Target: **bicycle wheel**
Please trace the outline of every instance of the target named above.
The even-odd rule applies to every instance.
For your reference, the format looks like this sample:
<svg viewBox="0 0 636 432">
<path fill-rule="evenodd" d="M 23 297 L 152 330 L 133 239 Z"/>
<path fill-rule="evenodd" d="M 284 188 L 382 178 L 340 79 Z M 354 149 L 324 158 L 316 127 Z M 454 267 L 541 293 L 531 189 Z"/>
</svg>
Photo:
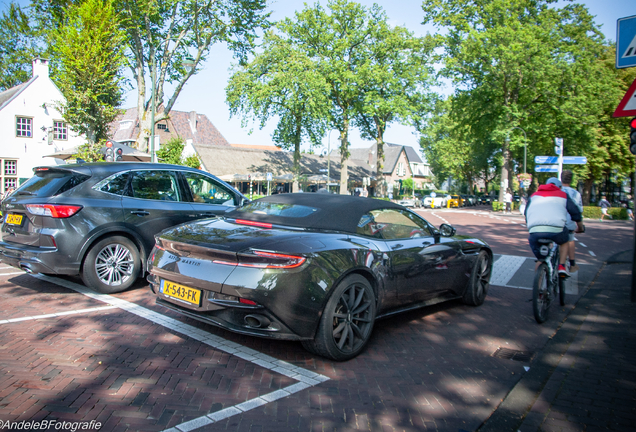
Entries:
<svg viewBox="0 0 636 432">
<path fill-rule="evenodd" d="M 538 323 L 542 323 L 546 321 L 548 316 L 549 300 L 548 295 L 549 277 L 547 265 L 545 263 L 541 263 L 536 272 L 533 285 L 533 310 L 535 319 Z"/>
</svg>

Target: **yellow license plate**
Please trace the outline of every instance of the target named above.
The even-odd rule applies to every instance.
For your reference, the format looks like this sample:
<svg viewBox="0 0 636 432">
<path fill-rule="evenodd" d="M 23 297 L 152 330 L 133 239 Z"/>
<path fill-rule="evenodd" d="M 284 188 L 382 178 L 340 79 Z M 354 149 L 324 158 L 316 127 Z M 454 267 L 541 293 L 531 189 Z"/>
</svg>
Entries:
<svg viewBox="0 0 636 432">
<path fill-rule="evenodd" d="M 23 215 L 17 214 L 8 214 L 6 218 L 6 223 L 12 225 L 22 225 Z"/>
<path fill-rule="evenodd" d="M 169 297 L 176 299 L 181 300 L 194 305 L 200 306 L 201 300 L 201 291 L 197 289 L 185 286 L 172 282 L 166 280 L 162 280 L 160 292 Z"/>
</svg>

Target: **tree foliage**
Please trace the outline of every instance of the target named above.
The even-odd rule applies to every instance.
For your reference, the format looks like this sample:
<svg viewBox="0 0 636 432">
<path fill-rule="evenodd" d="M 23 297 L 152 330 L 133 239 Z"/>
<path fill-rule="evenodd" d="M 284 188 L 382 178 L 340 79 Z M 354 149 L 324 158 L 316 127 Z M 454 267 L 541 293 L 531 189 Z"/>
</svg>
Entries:
<svg viewBox="0 0 636 432">
<path fill-rule="evenodd" d="M 551 154 L 555 137 L 564 138 L 569 154 L 577 154 L 582 149 L 589 147 L 592 140 L 589 127 L 604 114 L 601 107 L 605 92 L 610 91 L 610 78 L 599 62 L 603 49 L 603 40 L 592 18 L 583 6 L 574 4 L 560 8 L 554 7 L 551 0 L 473 0 L 460 4 L 450 0 L 424 0 L 425 22 L 432 22 L 446 29 L 446 34 L 437 38 L 445 51 L 442 74 L 454 81 L 456 102 L 461 100 L 461 105 L 453 104 L 451 115 L 468 126 L 469 143 L 495 142 L 499 144 L 503 180 L 511 180 L 515 158 L 518 166 L 525 142 L 523 135 L 514 132 L 518 126 L 527 133 L 529 155 Z"/>
<path fill-rule="evenodd" d="M 103 140 L 98 142 L 94 142 L 88 141 L 77 148 L 77 153 L 72 156 L 74 158 L 78 160 L 82 160 L 86 162 L 95 162 L 104 160 L 104 155 L 101 149 L 105 147 L 106 140 Z"/>
<path fill-rule="evenodd" d="M 303 140 L 309 139 L 312 144 L 319 143 L 326 130 L 327 109 L 329 88 L 326 81 L 310 58 L 289 40 L 271 31 L 266 34 L 263 46 L 263 51 L 233 74 L 226 89 L 227 99 L 232 116 L 241 113 L 243 117 L 243 126 L 247 125 L 249 118 L 258 121 L 261 128 L 272 118 L 278 118 L 278 123 L 273 135 L 274 142 L 282 148 L 294 150 L 294 170 L 297 179 L 299 174 L 300 146 Z"/>
<path fill-rule="evenodd" d="M 0 92 L 28 81 L 31 77 L 31 62 L 36 55 L 35 31 L 32 27 L 30 20 L 27 13 L 21 9 L 17 3 L 11 2 L 0 18 Z"/>
<path fill-rule="evenodd" d="M 54 80 L 64 95 L 66 100 L 60 107 L 65 119 L 76 132 L 86 135 L 89 141 L 98 142 L 107 138 L 109 125 L 119 113 L 118 106 L 122 103 L 121 72 L 124 61 L 123 45 L 124 33 L 116 27 L 120 17 L 115 11 L 111 0 L 86 0 L 78 5 L 72 5 L 67 8 L 62 23 L 49 34 L 52 52 L 59 69 Z"/>
<path fill-rule="evenodd" d="M 164 144 L 162 144 L 160 149 L 156 152 L 158 160 L 161 163 L 180 165 L 187 166 L 194 168 L 199 168 L 201 164 L 197 155 L 191 155 L 185 158 L 183 156 L 183 151 L 185 147 L 185 144 L 181 138 L 172 138 Z"/>
</svg>

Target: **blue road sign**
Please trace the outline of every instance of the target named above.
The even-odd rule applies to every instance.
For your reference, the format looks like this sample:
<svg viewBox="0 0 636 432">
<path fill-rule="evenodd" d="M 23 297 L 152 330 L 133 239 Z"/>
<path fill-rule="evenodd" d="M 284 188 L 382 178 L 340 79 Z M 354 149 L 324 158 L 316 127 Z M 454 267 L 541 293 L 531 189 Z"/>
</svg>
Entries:
<svg viewBox="0 0 636 432">
<path fill-rule="evenodd" d="M 563 156 L 563 164 L 587 164 L 587 158 L 583 156 Z M 535 156 L 535 164 L 558 164 L 558 156 Z"/>
<path fill-rule="evenodd" d="M 535 168 L 535 172 L 558 172 L 559 170 L 559 166 L 557 165 L 536 165 Z"/>
<path fill-rule="evenodd" d="M 636 16 L 619 18 L 617 21 L 617 35 L 616 39 L 617 43 L 616 56 L 616 68 L 624 68 L 636 66 Z"/>
<path fill-rule="evenodd" d="M 535 164 L 557 164 L 558 162 L 558 156 L 535 156 Z"/>
<path fill-rule="evenodd" d="M 587 158 L 583 156 L 564 156 L 563 159 L 563 164 L 587 164 Z"/>
</svg>

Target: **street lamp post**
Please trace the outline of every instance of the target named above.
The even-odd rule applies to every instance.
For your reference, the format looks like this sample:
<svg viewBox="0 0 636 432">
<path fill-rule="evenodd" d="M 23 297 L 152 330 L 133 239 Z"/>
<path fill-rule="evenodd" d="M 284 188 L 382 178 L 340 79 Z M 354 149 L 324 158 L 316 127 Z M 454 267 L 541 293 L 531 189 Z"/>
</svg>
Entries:
<svg viewBox="0 0 636 432">
<path fill-rule="evenodd" d="M 150 144 L 151 162 L 157 162 L 156 158 L 155 147 L 155 121 L 156 101 L 155 97 L 156 89 L 156 58 L 154 58 L 151 68 L 151 100 L 150 131 Z M 195 60 L 190 56 L 186 56 L 183 64 L 187 71 L 189 71 L 194 68 L 195 64 Z M 167 41 L 172 39 L 165 39 L 162 43 Z"/>
</svg>

